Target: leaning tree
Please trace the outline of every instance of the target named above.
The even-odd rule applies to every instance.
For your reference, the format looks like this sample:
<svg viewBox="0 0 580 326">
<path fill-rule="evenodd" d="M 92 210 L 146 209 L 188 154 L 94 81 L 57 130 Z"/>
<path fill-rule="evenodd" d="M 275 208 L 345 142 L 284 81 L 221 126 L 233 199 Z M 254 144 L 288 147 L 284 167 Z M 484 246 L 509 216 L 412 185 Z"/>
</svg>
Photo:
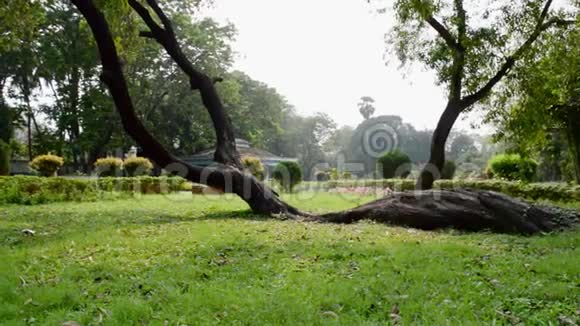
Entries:
<svg viewBox="0 0 580 326">
<path fill-rule="evenodd" d="M 431 189 L 445 163 L 445 146 L 451 130 L 459 116 L 488 98 L 491 92 L 509 73 L 531 49 L 544 32 L 553 27 L 567 28 L 574 25 L 575 21 L 567 17 L 572 15 L 561 10 L 557 12 L 551 9 L 553 0 L 537 0 L 491 1 L 485 2 L 474 0 L 396 0 L 394 4 L 395 24 L 390 36 L 391 48 L 404 65 L 409 62 L 420 62 L 436 72 L 438 82 L 446 87 L 448 95 L 447 104 L 432 135 L 430 157 L 417 182 L 417 189 Z"/>
<path fill-rule="evenodd" d="M 575 225 L 579 218 L 578 213 L 539 206 L 514 199 L 498 193 L 471 190 L 441 191 L 434 190 L 396 193 L 392 196 L 346 211 L 316 216 L 300 211 L 281 200 L 275 192 L 248 173 L 244 171 L 236 147 L 230 119 L 214 86 L 220 79 L 211 77 L 196 69 L 182 51 L 170 20 L 156 0 L 146 0 L 142 3 L 137 0 L 128 0 L 129 4 L 149 29 L 139 34 L 160 44 L 189 79 L 191 90 L 200 92 L 203 103 L 210 115 L 215 129 L 217 145 L 214 157 L 216 164 L 208 169 L 190 165 L 171 154 L 151 135 L 138 118 L 130 95 L 114 40 L 103 12 L 90 0 L 71 0 L 84 16 L 94 35 L 102 63 L 101 79 L 108 87 L 126 132 L 142 147 L 144 154 L 169 171 L 179 173 L 192 182 L 205 184 L 223 191 L 236 194 L 248 204 L 255 213 L 273 215 L 284 215 L 289 218 L 323 222 L 350 223 L 364 219 L 426 229 L 451 227 L 467 230 L 489 229 L 500 232 L 536 233 Z"/>
</svg>

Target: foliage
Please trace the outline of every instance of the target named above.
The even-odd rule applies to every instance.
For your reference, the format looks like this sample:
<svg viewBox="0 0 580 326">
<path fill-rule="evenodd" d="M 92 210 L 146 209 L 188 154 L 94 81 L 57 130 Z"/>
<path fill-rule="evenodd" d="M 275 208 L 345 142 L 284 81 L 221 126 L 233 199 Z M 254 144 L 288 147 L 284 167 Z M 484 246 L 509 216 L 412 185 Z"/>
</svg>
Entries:
<svg viewBox="0 0 580 326">
<path fill-rule="evenodd" d="M 153 165 L 149 159 L 142 157 L 129 157 L 124 160 L 122 164 L 123 169 L 124 169 L 127 176 L 132 177 L 143 175 L 149 175 L 149 174 L 153 168 Z"/>
<path fill-rule="evenodd" d="M 535 176 L 538 164 L 537 162 L 531 159 L 522 157 L 518 154 L 500 154 L 490 159 L 489 163 L 489 167 L 494 177 L 510 180 L 519 180 L 528 182 L 532 181 Z"/>
<path fill-rule="evenodd" d="M 265 170 L 264 166 L 259 158 L 247 156 L 242 158 L 242 163 L 247 170 L 255 177 L 259 180 L 264 180 L 265 176 Z"/>
<path fill-rule="evenodd" d="M 118 148 L 128 148 L 131 144 L 125 136 L 115 113 L 112 100 L 99 80 L 100 68 L 94 41 L 89 27 L 69 0 L 45 1 L 7 1 L 0 10 L 1 29 L 0 54 L 0 81 L 2 97 L 6 93 L 17 106 L 27 112 L 20 112 L 18 118 L 24 117 L 32 127 L 33 151 L 39 153 L 54 152 L 64 157 L 68 165 L 79 171 L 88 172 L 96 159 Z M 140 19 L 132 13 L 129 4 L 106 0 L 98 2 L 111 26 L 117 47 L 123 58 L 127 79 L 136 98 L 136 108 L 144 123 L 164 145 L 174 149 L 178 155 L 191 154 L 212 143 L 214 138 L 211 122 L 199 95 L 191 91 L 187 80 L 156 43 L 138 37 Z M 210 19 L 201 19 L 190 14 L 200 1 L 164 0 L 160 2 L 175 24 L 175 30 L 187 56 L 194 59 L 194 64 L 211 75 L 228 77 L 226 72 L 234 60 L 230 44 L 236 33 L 232 25 L 221 25 Z M 28 106 L 32 94 L 40 90 L 42 84 L 42 95 L 51 98 L 37 108 Z M 0 125 L 0 134 L 6 130 Z"/>
<path fill-rule="evenodd" d="M 336 129 L 336 124 L 330 116 L 324 113 L 316 113 L 312 116 L 303 117 L 297 114 L 294 109 L 286 111 L 282 125 L 283 132 L 278 140 L 270 150 L 284 157 L 291 157 L 298 158 L 301 166 L 304 168 L 304 175 L 308 178 L 314 177 L 314 171 L 320 170 L 319 164 L 326 161 L 325 145 L 330 142 Z"/>
<path fill-rule="evenodd" d="M 30 163 L 30 167 L 38 172 L 42 176 L 48 177 L 55 176 L 58 170 L 63 166 L 64 162 L 64 158 L 51 154 L 47 154 L 45 155 L 41 155 L 34 158 Z"/>
<path fill-rule="evenodd" d="M 11 152 L 9 144 L 5 143 L 4 141 L 0 139 L 0 176 L 10 175 L 10 166 Z"/>
<path fill-rule="evenodd" d="M 380 157 L 378 161 L 383 178 L 389 179 L 394 177 L 398 177 L 405 178 L 410 174 L 411 170 L 411 160 L 408 155 L 398 150 L 387 152 L 387 153 Z"/>
<path fill-rule="evenodd" d="M 32 205 L 68 201 L 91 201 L 121 198 L 132 193 L 154 194 L 182 191 L 186 183 L 185 179 L 178 177 L 149 177 L 78 179 L 57 177 L 53 178 L 46 178 L 30 176 L 14 176 L 10 177 L 0 177 L 0 204 L 9 204 Z"/>
<path fill-rule="evenodd" d="M 374 103 L 375 101 L 372 97 L 366 96 L 362 96 L 364 97 L 361 97 L 359 104 L 358 102 L 359 111 L 365 120 L 369 119 L 374 113 L 375 111 Z"/>
<path fill-rule="evenodd" d="M 123 192 L 134 193 L 151 194 L 168 193 L 186 190 L 189 191 L 187 184 L 189 183 L 184 178 L 173 176 L 163 176 L 159 177 L 145 176 L 138 176 L 136 177 L 121 177 L 123 178 L 110 177 L 98 178 L 92 181 L 98 190 L 104 192 Z"/>
<path fill-rule="evenodd" d="M 294 187 L 302 181 L 302 170 L 298 164 L 298 163 L 291 161 L 283 161 L 278 163 L 274 170 L 272 174 L 273 179 L 277 181 L 282 187 L 285 191 L 290 192 L 292 191 Z"/>
<path fill-rule="evenodd" d="M 240 199 L 227 200 L 198 196 L 182 194 L 94 203 L 60 203 L 35 207 L 2 207 L 0 223 L 0 282 L 3 295 L 0 313 L 3 324 L 18 325 L 34 316 L 35 325 L 60 325 L 67 320 L 80 324 L 129 325 L 145 321 L 179 321 L 183 324 L 320 325 L 340 323 L 344 325 L 401 324 L 445 325 L 510 324 L 558 324 L 565 318 L 576 319 L 577 301 L 575 296 L 579 233 L 575 231 L 532 237 L 506 235 L 457 233 L 453 231 L 426 232 L 362 222 L 352 225 L 337 225 L 281 221 L 251 214 Z M 311 200 L 292 195 L 287 197 L 291 204 L 306 210 L 324 212 L 348 208 L 375 198 L 330 194 L 317 194 Z M 37 231 L 35 236 L 22 235 L 23 228 Z"/>
<path fill-rule="evenodd" d="M 497 131 L 494 138 L 499 141 L 506 141 L 512 144 L 515 150 L 526 153 L 537 153 L 543 156 L 548 166 L 555 167 L 564 159 L 578 166 L 576 177 L 571 179 L 580 180 L 580 156 L 576 154 L 580 151 L 580 138 L 577 131 L 580 126 L 580 93 L 578 89 L 580 65 L 580 30 L 576 28 L 569 31 L 555 31 L 545 35 L 537 51 L 526 57 L 525 62 L 517 66 L 513 77 L 506 81 L 504 87 L 506 91 L 495 95 L 485 119 L 494 124 Z M 568 152 L 563 156 L 559 147 Z"/>
<path fill-rule="evenodd" d="M 94 164 L 96 171 L 97 175 L 105 177 L 110 176 L 122 176 L 123 161 L 119 158 L 115 157 L 108 157 L 104 158 L 99 158 Z"/>
<path fill-rule="evenodd" d="M 455 162 L 451 160 L 447 160 L 445 163 L 443 168 L 441 172 L 441 179 L 453 179 L 455 175 L 456 170 L 456 166 Z"/>
</svg>

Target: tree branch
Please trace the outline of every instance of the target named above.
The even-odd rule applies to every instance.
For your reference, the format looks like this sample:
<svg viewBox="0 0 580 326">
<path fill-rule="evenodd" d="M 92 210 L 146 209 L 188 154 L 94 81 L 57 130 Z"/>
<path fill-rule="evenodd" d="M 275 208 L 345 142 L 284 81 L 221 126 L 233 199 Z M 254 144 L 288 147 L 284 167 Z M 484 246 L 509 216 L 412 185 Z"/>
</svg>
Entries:
<svg viewBox="0 0 580 326">
<path fill-rule="evenodd" d="M 429 25 L 434 29 L 435 29 L 440 36 L 444 39 L 449 48 L 455 51 L 462 51 L 463 49 L 454 37 L 444 25 L 443 25 L 432 16 L 429 16 L 426 20 Z"/>
<path fill-rule="evenodd" d="M 493 77 L 480 89 L 474 93 L 465 97 L 461 101 L 463 110 L 469 107 L 485 97 L 490 93 L 493 88 L 502 78 L 506 76 L 511 69 L 521 57 L 532 45 L 535 42 L 542 32 L 554 25 L 560 24 L 567 25 L 566 21 L 556 19 L 552 19 L 545 23 L 544 22 L 548 14 L 552 1 L 553 0 L 548 0 L 545 5 L 539 17 L 533 32 L 528 38 L 511 56 L 507 57 L 505 61 Z"/>
<path fill-rule="evenodd" d="M 216 150 L 214 154 L 214 160 L 220 163 L 234 166 L 240 169 L 244 169 L 235 144 L 235 138 L 231 121 L 214 86 L 215 82 L 220 80 L 220 78 L 213 79 L 197 70 L 192 63 L 183 52 L 176 38 L 173 28 L 169 19 L 158 5 L 155 0 L 147 0 L 148 4 L 159 18 L 164 26 L 162 27 L 155 21 L 147 9 L 136 0 L 129 0 L 129 4 L 142 19 L 149 28 L 151 30 L 140 35 L 155 39 L 166 51 L 169 55 L 177 64 L 184 73 L 189 77 L 191 89 L 200 91 L 203 103 L 209 113 L 213 123 L 216 135 Z"/>
</svg>

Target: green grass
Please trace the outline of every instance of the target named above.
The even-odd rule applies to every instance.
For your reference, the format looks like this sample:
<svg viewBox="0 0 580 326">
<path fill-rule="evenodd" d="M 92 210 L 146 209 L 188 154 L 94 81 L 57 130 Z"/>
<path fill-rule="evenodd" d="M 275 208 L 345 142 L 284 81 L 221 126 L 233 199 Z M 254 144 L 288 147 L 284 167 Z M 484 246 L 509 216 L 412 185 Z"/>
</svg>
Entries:
<svg viewBox="0 0 580 326">
<path fill-rule="evenodd" d="M 468 234 L 449 231 L 426 232 L 366 223 L 351 225 L 328 225 L 266 219 L 251 214 L 238 199 L 193 197 L 188 194 L 166 196 L 153 195 L 111 202 L 67 203 L 33 206 L 0 206 L 0 323 L 7 325 L 59 325 L 71 319 L 81 324 L 130 325 L 162 325 L 231 324 L 254 325 L 304 324 L 383 325 L 391 323 L 437 325 L 485 324 L 557 324 L 562 320 L 578 322 L 580 269 L 580 231 L 533 237 L 485 234 Z M 288 200 L 303 209 L 325 211 L 351 207 L 370 198 L 341 197 L 328 194 L 301 194 Z M 36 230 L 36 236 L 26 236 L 20 232 L 25 228 Z"/>
</svg>

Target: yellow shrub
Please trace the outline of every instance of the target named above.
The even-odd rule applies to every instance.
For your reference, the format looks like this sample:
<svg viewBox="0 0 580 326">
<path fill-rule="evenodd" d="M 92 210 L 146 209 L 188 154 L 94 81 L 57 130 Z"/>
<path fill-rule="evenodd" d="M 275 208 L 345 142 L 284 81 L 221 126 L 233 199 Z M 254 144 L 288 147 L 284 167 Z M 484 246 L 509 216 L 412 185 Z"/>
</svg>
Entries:
<svg viewBox="0 0 580 326">
<path fill-rule="evenodd" d="M 112 157 L 108 157 L 104 158 L 99 158 L 94 164 L 96 171 L 99 176 L 121 176 L 121 171 L 123 166 L 123 162 L 120 158 Z"/>
<path fill-rule="evenodd" d="M 59 168 L 65 163 L 63 158 L 49 153 L 49 154 L 37 156 L 29 164 L 31 168 L 35 170 L 41 175 L 46 177 L 55 176 Z"/>
<path fill-rule="evenodd" d="M 142 157 L 129 157 L 123 162 L 123 166 L 128 176 L 150 175 L 149 174 L 153 168 L 153 165 L 149 159 Z"/>
<path fill-rule="evenodd" d="M 259 180 L 263 180 L 265 176 L 265 170 L 263 165 L 260 159 L 256 157 L 253 157 L 247 156 L 242 158 L 242 162 L 245 168 L 255 177 Z"/>
</svg>

